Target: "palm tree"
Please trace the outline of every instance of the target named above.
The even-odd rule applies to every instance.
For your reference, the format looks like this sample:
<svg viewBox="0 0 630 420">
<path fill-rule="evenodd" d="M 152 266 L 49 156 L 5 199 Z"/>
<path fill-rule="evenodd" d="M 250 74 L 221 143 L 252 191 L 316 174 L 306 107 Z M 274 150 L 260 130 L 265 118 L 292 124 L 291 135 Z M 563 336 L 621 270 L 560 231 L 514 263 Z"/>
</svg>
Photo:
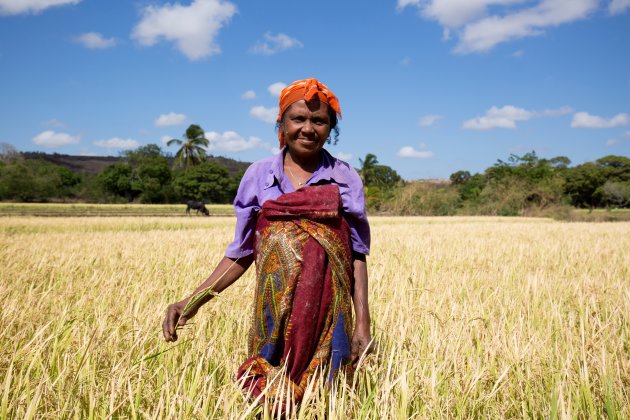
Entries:
<svg viewBox="0 0 630 420">
<path fill-rule="evenodd" d="M 204 148 L 209 145 L 209 140 L 205 136 L 205 132 L 199 125 L 191 124 L 184 134 L 185 141 L 178 139 L 172 139 L 167 142 L 167 146 L 174 144 L 181 146 L 175 155 L 176 163 L 187 168 L 188 167 L 200 163 L 206 156 L 206 152 Z"/>
<path fill-rule="evenodd" d="M 368 186 L 372 181 L 372 173 L 375 166 L 379 164 L 377 158 L 374 154 L 369 153 L 365 155 L 365 159 L 360 159 L 359 157 L 359 162 L 361 166 L 359 173 L 362 179 L 364 186 Z"/>
</svg>

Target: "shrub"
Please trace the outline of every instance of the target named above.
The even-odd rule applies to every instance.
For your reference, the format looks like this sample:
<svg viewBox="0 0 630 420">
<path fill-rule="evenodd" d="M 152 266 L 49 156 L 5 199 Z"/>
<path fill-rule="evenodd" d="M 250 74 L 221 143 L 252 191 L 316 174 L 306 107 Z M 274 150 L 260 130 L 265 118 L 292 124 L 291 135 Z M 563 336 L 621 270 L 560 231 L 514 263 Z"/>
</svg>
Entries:
<svg viewBox="0 0 630 420">
<path fill-rule="evenodd" d="M 382 203 L 381 210 L 391 214 L 402 215 L 421 215 L 425 216 L 434 215 L 453 215 L 457 213 L 461 203 L 458 190 L 450 185 L 438 184 L 417 181 L 408 183 L 396 190 L 391 199 Z"/>
</svg>

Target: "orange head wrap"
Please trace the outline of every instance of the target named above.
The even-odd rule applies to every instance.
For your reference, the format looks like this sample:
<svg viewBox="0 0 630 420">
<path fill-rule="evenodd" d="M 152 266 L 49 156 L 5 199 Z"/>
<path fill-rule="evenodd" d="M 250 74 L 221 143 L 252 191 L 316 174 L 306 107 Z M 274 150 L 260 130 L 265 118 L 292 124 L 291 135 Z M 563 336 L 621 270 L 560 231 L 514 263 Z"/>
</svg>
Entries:
<svg viewBox="0 0 630 420">
<path fill-rule="evenodd" d="M 282 116 L 288 107 L 295 102 L 303 99 L 308 102 L 312 100 L 316 97 L 322 102 L 327 104 L 337 115 L 341 119 L 341 111 L 339 101 L 335 94 L 330 91 L 328 87 L 314 78 L 310 78 L 296 81 L 283 89 L 280 94 L 279 101 L 279 111 L 276 122 L 280 123 Z M 282 130 L 278 130 L 278 135 L 281 149 L 285 144 Z"/>
</svg>

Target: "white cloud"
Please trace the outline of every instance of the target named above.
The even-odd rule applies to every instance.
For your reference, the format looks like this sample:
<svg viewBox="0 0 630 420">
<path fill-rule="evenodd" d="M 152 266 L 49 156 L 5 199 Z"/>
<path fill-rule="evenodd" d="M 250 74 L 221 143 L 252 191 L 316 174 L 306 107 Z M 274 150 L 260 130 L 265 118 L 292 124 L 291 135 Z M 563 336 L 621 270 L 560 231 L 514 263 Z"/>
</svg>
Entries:
<svg viewBox="0 0 630 420">
<path fill-rule="evenodd" d="M 204 133 L 209 142 L 208 151 L 217 151 L 238 152 L 258 148 L 266 149 L 271 151 L 273 148 L 270 144 L 264 143 L 259 137 L 250 137 L 246 139 L 234 131 L 226 131 L 222 133 L 212 131 Z"/>
<path fill-rule="evenodd" d="M 573 112 L 572 108 L 566 106 L 556 109 L 548 109 L 541 111 L 531 111 L 510 105 L 499 108 L 494 106 L 487 110 L 485 115 L 467 120 L 463 123 L 463 128 L 473 130 L 488 130 L 496 128 L 516 128 L 516 121 L 525 121 L 535 117 L 558 117 Z"/>
<path fill-rule="evenodd" d="M 439 115 L 426 115 L 422 117 L 421 117 L 419 121 L 419 125 L 423 127 L 433 126 L 436 122 L 443 118 L 443 116 Z"/>
<path fill-rule="evenodd" d="M 516 121 L 529 120 L 533 115 L 533 113 L 524 109 L 515 107 L 511 105 L 509 105 L 499 108 L 493 106 L 487 111 L 485 116 L 472 118 L 463 123 L 463 128 L 474 130 L 489 130 L 495 128 L 516 128 Z"/>
<path fill-rule="evenodd" d="M 285 34 L 279 32 L 276 36 L 268 32 L 264 34 L 264 40 L 258 41 L 251 49 L 252 53 L 264 55 L 271 55 L 293 48 L 300 48 L 304 46 L 300 41 Z"/>
<path fill-rule="evenodd" d="M 573 112 L 573 108 L 566 106 L 564 106 L 557 109 L 548 109 L 541 112 L 536 112 L 535 114 L 536 116 L 553 117 L 562 116 Z"/>
<path fill-rule="evenodd" d="M 241 97 L 242 99 L 247 100 L 255 99 L 256 98 L 256 94 L 255 91 L 251 90 L 247 90 L 246 93 L 245 91 Z"/>
<path fill-rule="evenodd" d="M 630 131 L 626 131 L 619 136 L 618 137 L 607 140 L 606 145 L 609 146 L 614 146 L 618 144 L 626 143 L 628 142 L 627 138 L 630 138 Z"/>
<path fill-rule="evenodd" d="M 97 146 L 110 149 L 131 149 L 136 148 L 140 145 L 139 142 L 133 139 L 124 139 L 115 137 L 105 140 L 100 140 L 92 142 Z"/>
<path fill-rule="evenodd" d="M 65 127 L 65 124 L 61 121 L 55 118 L 53 118 L 43 122 L 44 127 L 45 126 L 59 128 Z"/>
<path fill-rule="evenodd" d="M 449 28 L 445 27 L 443 28 L 442 39 L 444 41 L 449 41 L 451 38 L 451 32 Z"/>
<path fill-rule="evenodd" d="M 412 60 L 411 59 L 410 57 L 406 56 L 400 61 L 400 63 L 401 65 L 406 66 L 410 64 Z"/>
<path fill-rule="evenodd" d="M 419 6 L 421 2 L 421 0 L 398 0 L 397 5 L 397 9 L 400 10 L 408 6 Z"/>
<path fill-rule="evenodd" d="M 285 83 L 281 82 L 276 82 L 269 86 L 268 89 L 269 93 L 273 96 L 278 97 L 283 89 L 287 86 Z"/>
<path fill-rule="evenodd" d="M 80 136 L 75 136 L 65 133 L 58 133 L 52 130 L 48 130 L 39 134 L 32 139 L 33 143 L 40 146 L 47 147 L 57 147 L 69 144 L 76 144 L 80 142 Z"/>
<path fill-rule="evenodd" d="M 250 114 L 251 116 L 265 122 L 275 124 L 277 119 L 278 109 L 277 107 L 268 108 L 263 106 L 256 106 L 250 109 Z"/>
<path fill-rule="evenodd" d="M 420 158 L 424 159 L 433 157 L 434 153 L 430 151 L 421 151 L 417 150 L 410 146 L 405 146 L 398 151 L 397 156 L 404 158 Z"/>
<path fill-rule="evenodd" d="M 524 56 L 524 51 L 522 50 L 517 50 L 510 55 L 515 58 L 520 58 Z"/>
<path fill-rule="evenodd" d="M 437 21 L 445 30 L 445 40 L 449 40 L 451 31 L 455 31 L 459 38 L 455 52 L 468 53 L 488 51 L 500 43 L 525 37 L 541 35 L 548 28 L 583 19 L 597 9 L 600 0 L 423 0 L 398 0 L 398 10 L 408 7 L 415 7 L 420 11 L 420 15 L 426 19 Z"/>
<path fill-rule="evenodd" d="M 166 114 L 162 114 L 156 119 L 154 123 L 158 127 L 170 126 L 183 124 L 186 120 L 186 115 L 172 112 Z"/>
<path fill-rule="evenodd" d="M 586 112 L 579 112 L 574 114 L 573 119 L 571 123 L 571 127 L 576 128 L 610 128 L 629 125 L 630 123 L 630 117 L 628 114 L 622 113 L 616 115 L 610 118 L 606 118 L 592 115 Z"/>
<path fill-rule="evenodd" d="M 87 48 L 92 49 L 103 49 L 110 48 L 116 45 L 116 39 L 112 37 L 113 38 L 105 38 L 102 34 L 95 32 L 89 32 L 80 35 L 74 38 L 75 42 L 76 42 Z"/>
<path fill-rule="evenodd" d="M 162 136 L 161 139 L 161 143 L 165 146 L 166 146 L 168 141 L 170 141 L 174 137 L 166 135 L 168 136 Z"/>
<path fill-rule="evenodd" d="M 609 5 L 609 10 L 610 14 L 618 14 L 623 13 L 626 9 L 630 8 L 630 0 L 612 0 L 610 4 Z"/>
<path fill-rule="evenodd" d="M 530 36 L 535 36 L 543 34 L 545 28 L 556 26 L 585 18 L 596 9 L 599 0 L 543 0 L 536 6 L 503 16 L 490 16 L 466 25 L 460 38 L 459 45 L 455 48 L 455 52 L 467 53 L 488 51 L 499 43 Z"/>
<path fill-rule="evenodd" d="M 353 159 L 353 154 L 349 153 L 342 152 L 338 152 L 335 156 L 339 159 L 343 161 L 349 161 Z"/>
<path fill-rule="evenodd" d="M 230 19 L 236 12 L 236 7 L 231 2 L 220 0 L 194 0 L 190 5 L 185 6 L 178 3 L 161 6 L 150 5 L 143 9 L 141 21 L 133 29 L 132 38 L 144 46 L 152 46 L 162 39 L 173 42 L 182 53 L 191 60 L 196 60 L 220 53 L 220 47 L 214 42 L 219 31 Z"/>
<path fill-rule="evenodd" d="M 82 0 L 0 0 L 0 14 L 7 15 L 12 15 L 24 13 L 36 13 L 41 12 L 50 7 L 77 4 Z"/>
<path fill-rule="evenodd" d="M 428 1 L 407 1 L 408 5 L 412 5 L 419 8 L 422 16 L 426 18 L 436 20 L 443 26 L 447 28 L 456 28 L 480 18 L 486 14 L 488 6 L 494 6 L 509 5 L 523 2 L 523 0 L 432 0 Z"/>
</svg>

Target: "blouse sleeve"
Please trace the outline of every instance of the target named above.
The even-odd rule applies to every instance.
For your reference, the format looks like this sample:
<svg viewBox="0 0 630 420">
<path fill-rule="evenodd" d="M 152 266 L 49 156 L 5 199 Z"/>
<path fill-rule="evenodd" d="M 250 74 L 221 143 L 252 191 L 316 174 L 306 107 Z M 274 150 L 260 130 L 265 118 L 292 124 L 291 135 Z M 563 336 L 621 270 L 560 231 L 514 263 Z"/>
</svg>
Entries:
<svg viewBox="0 0 630 420">
<path fill-rule="evenodd" d="M 241 258 L 249 255 L 253 253 L 253 244 L 257 213 L 260 209 L 259 202 L 259 197 L 256 179 L 254 175 L 255 171 L 252 164 L 248 169 L 241 180 L 237 194 L 234 201 L 234 206 L 236 218 L 236 225 L 233 243 L 229 244 L 224 255 L 229 258 Z"/>
<path fill-rule="evenodd" d="M 368 255 L 370 251 L 370 245 L 371 239 L 370 228 L 367 217 L 365 199 L 362 181 L 359 176 L 353 168 L 347 165 L 345 176 L 345 185 L 340 187 L 343 209 L 350 228 L 352 247 L 353 251 L 361 254 Z"/>
</svg>

